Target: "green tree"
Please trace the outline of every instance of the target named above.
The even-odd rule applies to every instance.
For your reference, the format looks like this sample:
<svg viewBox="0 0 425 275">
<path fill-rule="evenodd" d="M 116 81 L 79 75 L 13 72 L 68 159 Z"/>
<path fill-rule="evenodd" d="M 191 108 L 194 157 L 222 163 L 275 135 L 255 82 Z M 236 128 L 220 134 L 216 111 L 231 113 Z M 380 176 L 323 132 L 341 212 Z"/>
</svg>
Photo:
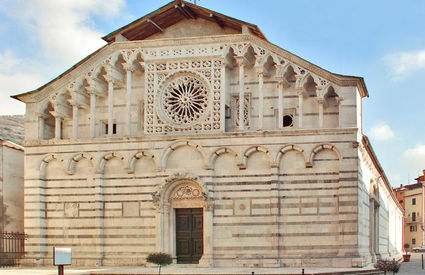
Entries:
<svg viewBox="0 0 425 275">
<path fill-rule="evenodd" d="M 157 253 L 153 253 L 149 254 L 146 260 L 148 262 L 156 264 L 159 266 L 159 273 L 157 274 L 161 274 L 161 267 L 164 266 L 168 265 L 172 263 L 172 259 L 170 255 L 166 253 L 159 252 Z"/>
</svg>

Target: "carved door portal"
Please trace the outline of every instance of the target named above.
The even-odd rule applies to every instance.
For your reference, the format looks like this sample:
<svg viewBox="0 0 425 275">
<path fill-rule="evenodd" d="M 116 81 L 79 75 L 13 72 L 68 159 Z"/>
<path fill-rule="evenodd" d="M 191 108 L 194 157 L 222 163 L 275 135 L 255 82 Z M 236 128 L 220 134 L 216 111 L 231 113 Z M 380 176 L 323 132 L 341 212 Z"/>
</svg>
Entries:
<svg viewBox="0 0 425 275">
<path fill-rule="evenodd" d="M 176 217 L 176 249 L 177 263 L 184 264 L 195 264 L 199 263 L 199 261 L 203 254 L 203 208 L 185 208 L 183 209 L 175 209 Z"/>
</svg>

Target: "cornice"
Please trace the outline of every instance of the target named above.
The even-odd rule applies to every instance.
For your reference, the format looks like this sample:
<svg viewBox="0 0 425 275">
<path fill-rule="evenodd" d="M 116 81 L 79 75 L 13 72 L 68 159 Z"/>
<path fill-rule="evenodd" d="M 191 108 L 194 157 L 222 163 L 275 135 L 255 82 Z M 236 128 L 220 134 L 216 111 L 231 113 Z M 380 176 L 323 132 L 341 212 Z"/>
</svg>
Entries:
<svg viewBox="0 0 425 275">
<path fill-rule="evenodd" d="M 230 138 L 246 137 L 251 138 L 260 138 L 290 136 L 309 136 L 326 135 L 351 134 L 356 135 L 359 128 L 343 128 L 341 129 L 308 129 L 286 130 L 260 131 L 242 132 L 236 132 L 216 133 L 212 134 L 208 133 L 195 133 L 180 135 L 147 136 L 133 137 L 96 138 L 78 139 L 79 140 L 70 139 L 58 140 L 54 139 L 48 140 L 25 140 L 24 143 L 25 148 L 49 146 L 74 145 L 92 144 L 95 145 L 113 143 L 153 142 L 172 141 L 183 139 L 188 140 L 197 140 L 210 139 L 211 137 L 223 139 Z M 345 141 L 349 143 L 354 141 L 356 137 L 354 135 L 353 138 Z"/>
<path fill-rule="evenodd" d="M 363 78 L 352 76 L 346 76 L 332 73 L 301 58 L 267 41 L 250 34 L 235 34 L 233 35 L 220 35 L 196 37 L 191 37 L 167 39 L 116 42 L 111 44 L 106 45 L 88 56 L 51 81 L 35 90 L 25 93 L 12 96 L 12 98 L 28 103 L 32 103 L 41 101 L 47 97 L 53 92 L 61 89 L 74 79 L 88 72 L 110 55 L 119 50 L 137 50 L 142 51 L 146 49 L 176 46 L 206 45 L 221 44 L 225 47 L 237 43 L 251 43 L 257 46 L 261 47 L 282 58 L 335 84 L 343 87 L 350 86 L 357 87 L 362 97 L 369 96 Z M 209 56 L 217 56 L 221 54 L 213 54 Z"/>
</svg>

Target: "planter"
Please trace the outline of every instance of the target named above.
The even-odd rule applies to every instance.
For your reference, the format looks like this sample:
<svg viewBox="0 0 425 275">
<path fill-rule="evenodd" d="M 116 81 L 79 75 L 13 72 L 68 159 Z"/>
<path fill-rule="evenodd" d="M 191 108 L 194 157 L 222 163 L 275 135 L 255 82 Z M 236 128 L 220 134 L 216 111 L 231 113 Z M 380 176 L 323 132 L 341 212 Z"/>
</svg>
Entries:
<svg viewBox="0 0 425 275">
<path fill-rule="evenodd" d="M 410 260 L 411 255 L 409 254 L 403 254 L 403 261 L 405 262 L 409 262 Z"/>
</svg>

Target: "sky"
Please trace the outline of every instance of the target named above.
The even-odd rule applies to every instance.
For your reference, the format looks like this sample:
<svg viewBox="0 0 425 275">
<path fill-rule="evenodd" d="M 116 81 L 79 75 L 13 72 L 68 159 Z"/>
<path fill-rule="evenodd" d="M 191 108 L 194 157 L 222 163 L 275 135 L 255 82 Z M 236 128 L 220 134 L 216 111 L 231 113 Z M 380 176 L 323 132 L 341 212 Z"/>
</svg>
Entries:
<svg viewBox="0 0 425 275">
<path fill-rule="evenodd" d="M 260 28 L 270 42 L 319 66 L 334 73 L 364 77 L 370 96 L 363 99 L 363 133 L 369 137 L 380 162 L 392 186 L 414 183 L 425 167 L 425 0 L 402 1 L 398 0 L 299 0 L 295 1 L 273 0 L 198 0 L 197 4 L 235 18 L 255 24 Z M 10 95 L 31 91 L 55 78 L 83 58 L 105 44 L 101 37 L 167 4 L 170 1 L 152 0 L 0 0 L 0 115 L 25 114 L 25 107 L 23 103 L 10 99 Z"/>
</svg>

